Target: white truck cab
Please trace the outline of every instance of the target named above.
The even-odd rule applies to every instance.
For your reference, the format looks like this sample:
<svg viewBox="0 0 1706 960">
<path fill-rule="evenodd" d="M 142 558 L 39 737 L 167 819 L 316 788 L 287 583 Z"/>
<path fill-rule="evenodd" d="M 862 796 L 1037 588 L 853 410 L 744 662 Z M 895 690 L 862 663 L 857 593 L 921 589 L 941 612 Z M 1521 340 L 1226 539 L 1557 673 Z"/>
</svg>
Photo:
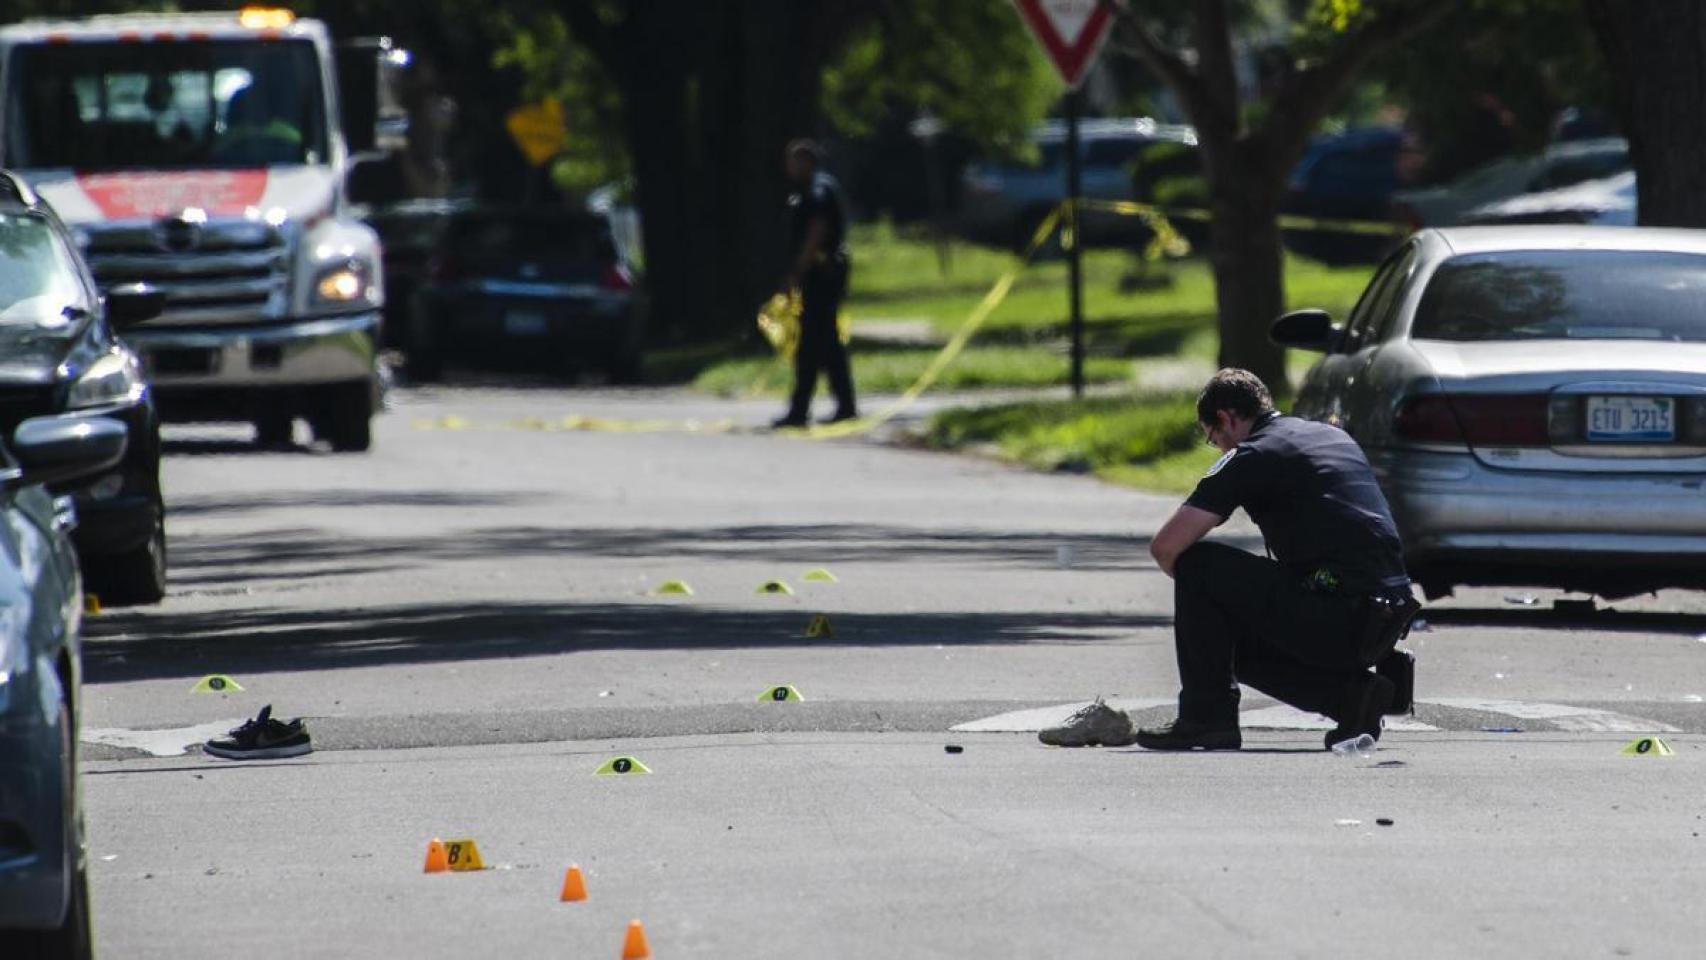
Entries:
<svg viewBox="0 0 1706 960">
<path fill-rule="evenodd" d="M 384 295 L 379 242 L 373 231 L 348 215 L 347 179 L 354 159 L 342 128 L 334 51 L 325 25 L 277 9 L 248 8 L 238 12 L 136 14 L 21 23 L 0 28 L 0 163 L 25 178 L 72 229 L 102 290 L 151 288 L 166 294 L 164 313 L 121 332 L 140 354 L 166 419 L 252 421 L 263 444 L 287 442 L 297 416 L 337 450 L 367 450 L 378 396 L 376 354 Z"/>
</svg>

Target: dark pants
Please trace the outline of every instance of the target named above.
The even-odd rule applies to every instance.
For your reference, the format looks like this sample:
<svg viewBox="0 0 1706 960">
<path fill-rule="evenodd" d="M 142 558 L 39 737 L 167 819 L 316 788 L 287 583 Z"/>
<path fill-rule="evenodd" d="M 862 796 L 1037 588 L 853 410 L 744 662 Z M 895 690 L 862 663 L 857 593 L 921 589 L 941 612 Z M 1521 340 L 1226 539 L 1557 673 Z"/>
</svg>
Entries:
<svg viewBox="0 0 1706 960">
<path fill-rule="evenodd" d="M 1216 725 L 1237 725 L 1240 682 L 1298 708 L 1339 719 L 1340 705 L 1354 682 L 1369 673 L 1357 656 L 1355 636 L 1361 617 L 1361 599 L 1346 596 L 1305 592 L 1297 575 L 1288 573 L 1276 562 L 1218 542 L 1198 542 L 1181 554 L 1175 568 L 1175 645 L 1181 683 L 1179 716 L 1184 719 Z"/>
<path fill-rule="evenodd" d="M 837 317 L 847 289 L 848 270 L 845 265 L 830 264 L 817 268 L 806 275 L 801 282 L 802 312 L 800 319 L 801 335 L 795 359 L 795 378 L 788 414 L 790 419 L 803 421 L 809 417 L 812 399 L 820 373 L 827 373 L 837 404 L 837 416 L 850 417 L 856 415 L 856 403 L 847 352 L 838 334 Z"/>
</svg>

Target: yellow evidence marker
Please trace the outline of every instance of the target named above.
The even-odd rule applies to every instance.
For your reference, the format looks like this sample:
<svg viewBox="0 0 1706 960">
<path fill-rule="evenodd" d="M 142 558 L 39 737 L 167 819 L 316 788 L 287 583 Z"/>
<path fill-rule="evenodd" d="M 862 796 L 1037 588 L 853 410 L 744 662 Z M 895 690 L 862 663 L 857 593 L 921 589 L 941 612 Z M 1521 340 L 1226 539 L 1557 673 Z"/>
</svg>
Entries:
<svg viewBox="0 0 1706 960">
<path fill-rule="evenodd" d="M 241 692 L 245 689 L 228 675 L 218 674 L 212 674 L 204 677 L 193 686 L 191 693 L 214 693 Z"/>
<path fill-rule="evenodd" d="M 91 593 L 86 593 L 84 601 L 84 613 L 87 615 L 98 615 L 102 613 L 102 605 L 97 594 Z"/>
<path fill-rule="evenodd" d="M 1674 755 L 1673 749 L 1661 739 L 1657 737 L 1643 737 L 1630 742 L 1621 749 L 1620 754 L 1626 756 L 1669 756 Z"/>
<path fill-rule="evenodd" d="M 655 595 L 693 595 L 694 591 L 686 582 L 679 580 L 669 580 L 661 584 L 651 592 Z"/>
<path fill-rule="evenodd" d="M 793 590 L 785 581 L 777 580 L 771 580 L 762 584 L 756 589 L 755 593 L 764 594 L 772 594 L 793 595 Z"/>
<path fill-rule="evenodd" d="M 838 578 L 825 568 L 815 568 L 806 572 L 802 577 L 802 581 L 807 582 L 838 583 Z"/>
<path fill-rule="evenodd" d="M 595 775 L 625 775 L 648 774 L 652 772 L 646 765 L 637 758 L 630 756 L 618 756 L 607 761 L 595 771 Z"/>
<path fill-rule="evenodd" d="M 807 626 L 805 633 L 805 638 L 834 638 L 835 634 L 826 616 L 820 614 L 814 616 Z"/>
<path fill-rule="evenodd" d="M 453 872 L 476 871 L 485 869 L 475 840 L 471 838 L 443 840 L 448 869 Z"/>
<path fill-rule="evenodd" d="M 801 702 L 805 699 L 793 685 L 780 685 L 766 690 L 758 696 L 757 701 L 762 702 Z"/>
</svg>

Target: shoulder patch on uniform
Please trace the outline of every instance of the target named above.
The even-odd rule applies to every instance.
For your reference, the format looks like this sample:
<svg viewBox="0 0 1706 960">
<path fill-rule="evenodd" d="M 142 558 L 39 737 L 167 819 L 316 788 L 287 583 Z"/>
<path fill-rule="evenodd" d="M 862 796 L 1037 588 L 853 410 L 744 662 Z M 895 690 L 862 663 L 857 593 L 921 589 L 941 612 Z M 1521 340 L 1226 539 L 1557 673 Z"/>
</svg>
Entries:
<svg viewBox="0 0 1706 960">
<path fill-rule="evenodd" d="M 1205 478 L 1214 476 L 1220 472 L 1233 458 L 1238 453 L 1238 447 L 1225 453 L 1210 466 L 1205 474 Z"/>
</svg>

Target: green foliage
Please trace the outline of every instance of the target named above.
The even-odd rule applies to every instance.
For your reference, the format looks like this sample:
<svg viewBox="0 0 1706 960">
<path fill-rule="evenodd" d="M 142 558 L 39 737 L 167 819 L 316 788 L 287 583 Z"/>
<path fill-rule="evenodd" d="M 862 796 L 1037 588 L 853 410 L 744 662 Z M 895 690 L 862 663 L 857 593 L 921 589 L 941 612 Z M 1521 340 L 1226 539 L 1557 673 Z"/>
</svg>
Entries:
<svg viewBox="0 0 1706 960">
<path fill-rule="evenodd" d="M 952 131 L 994 151 L 1015 155 L 1024 149 L 1026 130 L 1043 117 L 1062 91 L 1060 83 L 1008 0 L 912 0 L 884 5 L 880 16 L 860 28 L 823 74 L 822 109 L 838 130 L 853 136 L 867 135 L 891 107 L 935 115 Z"/>
<path fill-rule="evenodd" d="M 1563 106 L 1609 107 L 1611 83 L 1580 0 L 1472 0 L 1456 4 L 1441 24 L 1371 66 L 1369 77 L 1391 100 L 1407 108 L 1410 125 L 1420 131 L 1430 157 L 1429 174 L 1434 179 L 1449 177 L 1502 153 L 1532 151 L 1546 144 L 1553 118 Z"/>
<path fill-rule="evenodd" d="M 1188 489 L 1212 461 L 1214 452 L 1204 445 L 1195 417 L 1194 392 L 1176 391 L 1166 393 L 1093 398 L 1079 401 L 1042 401 L 948 410 L 932 416 L 924 433 L 925 444 L 938 449 L 992 449 L 1002 457 L 1037 468 L 1088 470 L 1108 478 L 1144 487 L 1172 490 Z"/>
<path fill-rule="evenodd" d="M 492 67 L 517 69 L 524 75 L 524 96 L 530 103 L 554 97 L 563 107 L 569 137 L 564 153 L 553 163 L 552 176 L 558 188 L 571 195 L 582 194 L 599 185 L 624 178 L 631 167 L 622 128 L 622 102 L 618 91 L 594 56 L 572 36 L 561 16 L 548 14 L 521 20 L 506 10 L 495 17 L 503 40 L 492 53 Z"/>
</svg>

